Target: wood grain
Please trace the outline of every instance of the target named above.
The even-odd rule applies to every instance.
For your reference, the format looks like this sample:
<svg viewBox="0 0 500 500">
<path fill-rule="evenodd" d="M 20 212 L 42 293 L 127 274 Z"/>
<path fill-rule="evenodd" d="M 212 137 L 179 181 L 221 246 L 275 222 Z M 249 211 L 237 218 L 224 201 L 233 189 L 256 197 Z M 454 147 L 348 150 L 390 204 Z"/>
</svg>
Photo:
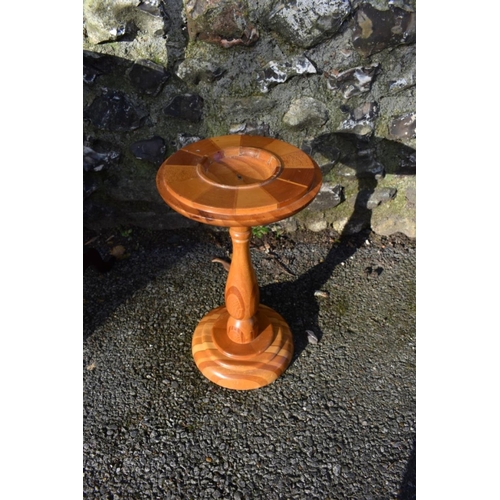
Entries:
<svg viewBox="0 0 500 500">
<path fill-rule="evenodd" d="M 302 209 L 313 200 L 320 188 L 322 179 L 319 167 L 308 155 L 294 146 L 274 138 L 239 135 L 230 135 L 207 139 L 190 144 L 170 156 L 162 165 L 158 171 L 156 179 L 158 190 L 164 201 L 175 210 L 189 218 L 208 224 L 223 226 L 248 226 L 265 225 L 290 216 Z"/>
<path fill-rule="evenodd" d="M 251 260 L 249 244 L 252 226 L 269 224 L 290 216 L 302 209 L 312 201 L 320 189 L 322 179 L 319 167 L 308 155 L 292 145 L 276 139 L 257 136 L 229 135 L 202 140 L 188 145 L 172 155 L 161 165 L 156 178 L 158 190 L 164 201 L 175 210 L 189 218 L 211 225 L 229 226 L 233 247 L 233 255 L 225 290 L 225 305 L 211 311 L 200 321 L 193 335 L 192 350 L 194 359 L 201 373 L 214 383 L 230 389 L 247 390 L 262 387 L 276 380 L 287 368 L 293 355 L 293 340 L 289 327 L 280 315 L 268 307 L 259 304 L 259 287 Z"/>
<path fill-rule="evenodd" d="M 200 321 L 193 335 L 192 346 L 193 357 L 198 368 L 203 375 L 216 384 L 230 389 L 243 390 L 255 389 L 266 386 L 274 381 L 286 370 L 293 356 L 293 339 L 288 325 L 280 315 L 266 306 L 260 305 L 257 314 L 262 333 L 253 341 L 246 345 L 234 343 L 227 337 L 226 326 L 229 315 L 224 305 L 210 312 Z M 239 351 L 244 347 L 245 353 Z"/>
<path fill-rule="evenodd" d="M 230 227 L 230 233 L 233 245 L 233 255 L 231 265 L 226 284 L 225 293 L 225 301 L 229 316 L 227 331 L 229 338 L 233 341 L 241 344 L 250 342 L 256 338 L 259 333 L 256 314 L 259 303 L 259 289 L 256 277 L 251 261 L 249 247 L 251 232 L 250 228 L 242 228 Z"/>
</svg>

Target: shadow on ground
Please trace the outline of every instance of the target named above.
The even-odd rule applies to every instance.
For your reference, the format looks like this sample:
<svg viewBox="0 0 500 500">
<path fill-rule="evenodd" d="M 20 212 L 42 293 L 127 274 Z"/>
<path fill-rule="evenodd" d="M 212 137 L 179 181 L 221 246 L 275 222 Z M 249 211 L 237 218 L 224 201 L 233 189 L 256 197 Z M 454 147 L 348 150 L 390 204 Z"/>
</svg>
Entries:
<svg viewBox="0 0 500 500">
<path fill-rule="evenodd" d="M 125 249 L 125 258 L 116 260 L 107 272 L 101 273 L 93 265 L 84 270 L 84 275 L 94 279 L 84 279 L 83 296 L 83 336 L 85 340 L 112 315 L 114 311 L 137 291 L 156 279 L 158 275 L 169 268 L 180 258 L 200 244 L 201 235 L 199 231 L 190 229 L 171 231 L 152 231 L 136 228 L 121 229 L 102 231 L 98 233 L 91 230 L 84 230 L 84 242 L 91 242 L 83 248 L 92 248 L 98 251 L 103 259 L 107 261 L 109 257 L 109 250 L 119 245 Z"/>
<path fill-rule="evenodd" d="M 399 491 L 398 500 L 416 500 L 416 442 L 414 441 L 412 450 L 410 458 L 407 464 L 407 468 Z"/>
</svg>

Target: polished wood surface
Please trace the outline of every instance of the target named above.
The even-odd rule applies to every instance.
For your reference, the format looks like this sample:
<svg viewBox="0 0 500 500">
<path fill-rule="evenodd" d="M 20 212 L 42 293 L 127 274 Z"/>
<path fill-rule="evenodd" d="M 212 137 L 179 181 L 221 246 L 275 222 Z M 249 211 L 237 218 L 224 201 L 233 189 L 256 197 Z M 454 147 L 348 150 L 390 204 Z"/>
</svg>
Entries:
<svg viewBox="0 0 500 500">
<path fill-rule="evenodd" d="M 287 368 L 293 356 L 293 340 L 289 327 L 279 314 L 266 306 L 259 304 L 259 289 L 250 254 L 251 226 L 271 223 L 293 215 L 311 202 L 319 191 L 322 179 L 320 169 L 312 159 L 298 148 L 277 139 L 256 136 L 230 135 L 207 139 L 190 144 L 172 155 L 161 165 L 156 178 L 158 190 L 165 202 L 175 210 L 189 218 L 208 224 L 228 226 L 233 246 L 233 255 L 225 290 L 225 305 L 213 310 L 202 319 L 194 332 L 192 344 L 193 357 L 201 373 L 214 383 L 230 389 L 245 390 L 260 388 L 276 380 Z"/>
<path fill-rule="evenodd" d="M 298 148 L 285 142 L 268 137 L 237 135 L 229 135 L 207 139 L 189 144 L 169 157 L 161 166 L 156 177 L 158 191 L 168 205 L 185 216 L 203 223 L 221 226 L 253 226 L 269 224 L 290 216 L 302 209 L 313 200 L 321 186 L 321 172 L 315 161 Z"/>
<path fill-rule="evenodd" d="M 219 385 L 230 389 L 241 390 L 257 389 L 267 385 L 274 381 L 286 370 L 293 356 L 293 339 L 288 325 L 280 315 L 266 306 L 260 305 L 257 314 L 261 332 L 257 338 L 248 344 L 239 344 L 228 340 L 226 326 L 229 315 L 224 305 L 210 312 L 200 321 L 193 335 L 192 350 L 196 365 L 206 378 Z"/>
<path fill-rule="evenodd" d="M 235 342 L 240 344 L 252 342 L 259 333 L 256 314 L 259 303 L 259 289 L 256 277 L 251 261 L 249 247 L 251 228 L 239 228 L 231 227 L 230 231 L 233 247 L 233 256 L 225 290 L 225 304 L 230 316 L 228 321 L 227 332 L 230 339 Z"/>
</svg>

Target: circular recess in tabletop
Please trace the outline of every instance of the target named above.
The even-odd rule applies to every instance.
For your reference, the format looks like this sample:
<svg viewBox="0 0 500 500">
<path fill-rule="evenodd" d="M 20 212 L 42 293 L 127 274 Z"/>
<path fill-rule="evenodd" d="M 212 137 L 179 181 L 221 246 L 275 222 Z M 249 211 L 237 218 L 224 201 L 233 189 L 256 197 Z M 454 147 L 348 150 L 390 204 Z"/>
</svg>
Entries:
<svg viewBox="0 0 500 500">
<path fill-rule="evenodd" d="M 249 226 L 264 225 L 289 217 L 302 209 L 312 201 L 320 189 L 322 179 L 320 169 L 313 159 L 298 148 L 283 141 L 268 137 L 240 135 L 227 135 L 203 140 L 189 144 L 167 158 L 158 171 L 156 179 L 158 190 L 164 201 L 175 210 L 185 216 L 203 223 L 222 226 Z"/>
<path fill-rule="evenodd" d="M 204 158 L 197 167 L 198 173 L 202 178 L 208 182 L 217 186 L 231 189 L 252 188 L 256 185 L 262 185 L 269 182 L 279 174 L 281 170 L 281 162 L 275 155 L 265 150 L 252 147 L 229 147 L 220 150 Z"/>
</svg>

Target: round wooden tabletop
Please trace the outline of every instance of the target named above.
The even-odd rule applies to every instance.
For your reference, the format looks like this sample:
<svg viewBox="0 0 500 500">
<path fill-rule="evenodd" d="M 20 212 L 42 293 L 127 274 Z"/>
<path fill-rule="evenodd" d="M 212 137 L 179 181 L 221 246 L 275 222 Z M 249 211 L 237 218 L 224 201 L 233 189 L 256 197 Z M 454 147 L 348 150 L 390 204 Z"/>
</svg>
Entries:
<svg viewBox="0 0 500 500">
<path fill-rule="evenodd" d="M 288 217 L 298 212 L 311 202 L 319 191 L 322 180 L 320 169 L 314 160 L 295 146 L 274 138 L 243 135 L 227 135 L 202 140 L 188 145 L 173 154 L 161 165 L 156 178 L 158 190 L 164 201 L 176 211 L 191 219 L 208 224 L 222 226 L 252 226 L 265 225 Z"/>
</svg>

